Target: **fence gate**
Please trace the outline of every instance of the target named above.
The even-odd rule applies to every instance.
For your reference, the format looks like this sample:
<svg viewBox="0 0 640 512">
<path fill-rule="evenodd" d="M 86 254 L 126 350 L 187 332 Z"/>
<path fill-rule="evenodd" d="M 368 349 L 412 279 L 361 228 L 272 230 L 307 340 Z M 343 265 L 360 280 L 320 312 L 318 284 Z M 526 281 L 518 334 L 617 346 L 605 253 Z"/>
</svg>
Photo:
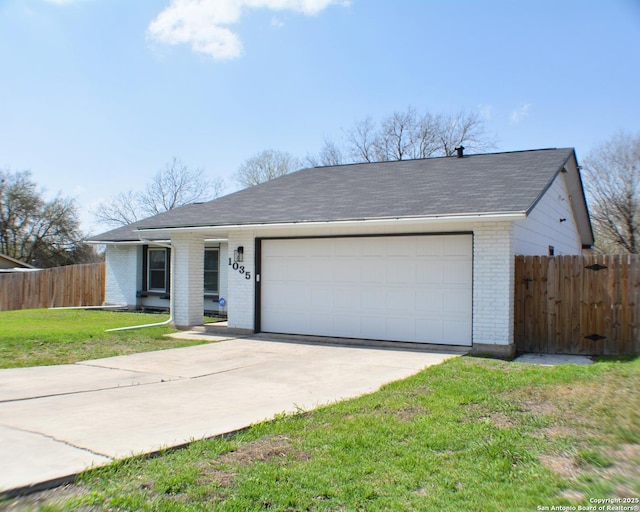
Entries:
<svg viewBox="0 0 640 512">
<path fill-rule="evenodd" d="M 595 255 L 591 256 L 517 256 L 515 262 L 515 290 L 514 333 L 517 352 L 596 355 L 640 354 L 640 255 Z"/>
</svg>

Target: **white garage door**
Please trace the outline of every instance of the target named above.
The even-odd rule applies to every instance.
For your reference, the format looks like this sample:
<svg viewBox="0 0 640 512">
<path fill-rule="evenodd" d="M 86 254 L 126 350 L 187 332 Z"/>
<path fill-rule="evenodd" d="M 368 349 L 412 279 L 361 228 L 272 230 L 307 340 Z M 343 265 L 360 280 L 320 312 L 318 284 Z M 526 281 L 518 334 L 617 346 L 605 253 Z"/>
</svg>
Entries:
<svg viewBox="0 0 640 512">
<path fill-rule="evenodd" d="M 268 332 L 458 345 L 471 345 L 472 263 L 472 236 L 458 235 L 371 237 L 262 240 L 261 271 L 261 331 Z"/>
</svg>

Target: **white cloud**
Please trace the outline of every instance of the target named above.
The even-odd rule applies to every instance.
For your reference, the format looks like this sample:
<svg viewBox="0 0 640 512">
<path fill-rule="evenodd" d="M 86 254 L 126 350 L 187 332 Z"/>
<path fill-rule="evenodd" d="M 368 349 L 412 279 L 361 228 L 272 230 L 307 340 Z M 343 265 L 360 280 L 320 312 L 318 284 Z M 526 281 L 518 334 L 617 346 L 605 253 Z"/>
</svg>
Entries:
<svg viewBox="0 0 640 512">
<path fill-rule="evenodd" d="M 524 120 L 528 116 L 531 105 L 530 103 L 526 103 L 511 112 L 510 119 L 512 123 L 518 123 Z"/>
<path fill-rule="evenodd" d="M 273 16 L 271 20 L 271 26 L 275 28 L 281 28 L 283 27 L 285 23 L 280 19 L 276 16 Z"/>
<path fill-rule="evenodd" d="M 238 22 L 246 10 L 263 8 L 275 11 L 289 10 L 307 15 L 315 15 L 332 4 L 348 4 L 348 0 L 171 0 L 171 4 L 165 9 L 150 23 L 147 33 L 148 38 L 158 42 L 172 45 L 189 44 L 194 51 L 207 54 L 217 60 L 225 60 L 239 57 L 242 52 L 242 44 L 237 34 L 226 27 Z M 63 2 L 68 0 L 49 0 Z"/>
</svg>

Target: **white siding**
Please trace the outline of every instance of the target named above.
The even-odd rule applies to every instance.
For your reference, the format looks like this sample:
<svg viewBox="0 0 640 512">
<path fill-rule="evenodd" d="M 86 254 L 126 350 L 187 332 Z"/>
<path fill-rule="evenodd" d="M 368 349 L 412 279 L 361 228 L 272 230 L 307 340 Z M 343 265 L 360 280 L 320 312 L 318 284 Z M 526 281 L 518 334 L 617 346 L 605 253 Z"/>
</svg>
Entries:
<svg viewBox="0 0 640 512">
<path fill-rule="evenodd" d="M 503 222 L 477 224 L 474 230 L 474 253 L 473 328 L 473 343 L 506 345 L 513 343 L 513 301 L 514 267 L 512 244 L 511 223 Z"/>
<path fill-rule="evenodd" d="M 228 326 L 232 328 L 255 329 L 255 234 L 251 232 L 236 232 L 229 235 L 228 246 L 227 268 L 228 274 L 228 299 L 227 303 L 228 317 Z M 233 260 L 234 250 L 243 245 L 244 251 L 244 261 L 240 264 L 243 268 L 244 274 L 228 266 L 228 257 Z M 250 278 L 246 279 L 248 271 Z"/>
<path fill-rule="evenodd" d="M 171 282 L 171 305 L 175 326 L 190 326 L 202 324 L 203 319 L 204 301 L 204 241 L 202 237 L 191 235 L 177 235 L 172 235 L 172 256 L 173 260 Z"/>
<path fill-rule="evenodd" d="M 125 304 L 132 307 L 136 306 L 136 295 L 138 275 L 138 246 L 124 245 L 107 245 L 106 252 L 106 276 L 105 303 L 110 304 Z"/>
<path fill-rule="evenodd" d="M 524 255 L 547 255 L 549 246 L 553 246 L 556 255 L 567 254 L 581 254 L 582 245 L 573 214 L 565 181 L 565 173 L 560 173 L 526 219 L 514 222 L 514 248 L 515 254 Z M 566 219 L 562 223 L 559 219 Z"/>
</svg>

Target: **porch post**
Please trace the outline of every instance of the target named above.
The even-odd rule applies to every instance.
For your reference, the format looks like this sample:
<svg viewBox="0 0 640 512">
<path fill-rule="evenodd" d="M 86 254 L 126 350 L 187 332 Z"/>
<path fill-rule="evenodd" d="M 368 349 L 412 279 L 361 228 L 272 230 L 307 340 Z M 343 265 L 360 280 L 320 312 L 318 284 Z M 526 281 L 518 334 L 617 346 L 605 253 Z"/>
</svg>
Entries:
<svg viewBox="0 0 640 512">
<path fill-rule="evenodd" d="M 176 327 L 181 328 L 203 324 L 204 300 L 204 239 L 200 236 L 188 234 L 174 234 L 171 238 L 172 247 L 171 266 L 171 308 L 173 315 L 173 322 Z"/>
</svg>

